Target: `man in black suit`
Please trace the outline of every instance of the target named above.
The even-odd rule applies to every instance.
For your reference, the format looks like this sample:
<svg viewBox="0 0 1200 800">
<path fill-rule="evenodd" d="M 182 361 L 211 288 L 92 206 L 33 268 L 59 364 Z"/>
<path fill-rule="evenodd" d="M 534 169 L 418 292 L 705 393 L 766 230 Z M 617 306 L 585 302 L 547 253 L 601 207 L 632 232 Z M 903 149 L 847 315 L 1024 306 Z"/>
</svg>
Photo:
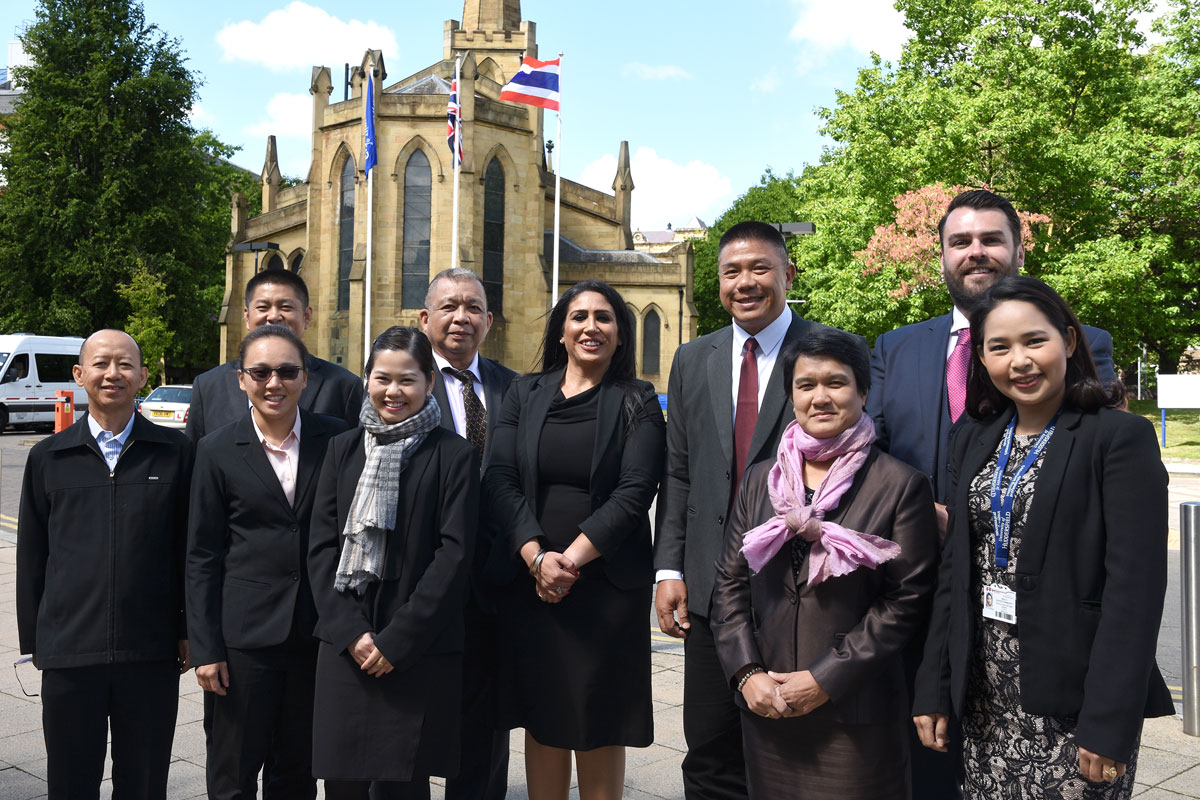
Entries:
<svg viewBox="0 0 1200 800">
<path fill-rule="evenodd" d="M 419 320 L 431 343 L 436 367 L 433 395 L 442 410 L 441 425 L 471 442 L 480 452 L 482 466 L 486 468 L 491 446 L 491 431 L 500 412 L 502 401 L 515 372 L 492 360 L 479 356 L 478 351 L 492 324 L 492 313 L 488 311 L 484 285 L 472 270 L 452 267 L 437 274 L 431 281 Z M 458 777 L 447 780 L 446 800 L 500 800 L 506 795 L 509 745 L 507 731 L 496 730 L 490 725 L 496 652 L 494 606 L 482 573 L 490 555 L 489 514 L 483 509 L 472 571 L 472 587 L 466 611 L 461 759 Z"/>
<path fill-rule="evenodd" d="M 247 282 L 243 314 L 246 330 L 251 331 L 265 324 L 282 324 L 301 338 L 313 320 L 306 284 L 298 274 L 282 269 L 269 269 L 257 274 Z M 194 382 L 186 432 L 194 444 L 205 435 L 241 416 L 247 407 L 247 398 L 237 382 L 239 365 L 236 359 L 200 374 Z M 308 359 L 308 383 L 300 399 L 300 408 L 344 419 L 350 427 L 357 427 L 363 394 L 361 379 L 343 367 L 310 355 Z"/>
<path fill-rule="evenodd" d="M 136 413 L 133 400 L 148 378 L 137 342 L 120 330 L 100 330 L 85 340 L 73 376 L 89 397 L 88 414 L 66 430 L 36 444 L 30 452 L 24 473 L 18 528 L 16 588 L 17 620 L 21 652 L 31 654 L 42 675 L 42 701 L 49 798 L 98 797 L 111 730 L 113 796 L 138 800 L 164 800 L 176 720 L 180 672 L 189 668 L 183 612 L 183 566 L 192 448 L 183 434 L 155 425 Z"/>
<path fill-rule="evenodd" d="M 317 615 L 307 576 L 308 530 L 317 478 L 331 437 L 347 429 L 344 420 L 298 409 L 306 377 L 303 367 L 307 353 L 301 340 L 284 326 L 272 325 L 256 328 L 242 341 L 239 379 L 252 407 L 198 443 L 192 491 L 186 576 L 188 623 L 199 685 L 213 696 L 207 766 L 208 794 L 215 800 L 257 797 L 258 774 L 269 757 L 272 765 L 266 796 L 314 799 L 317 790 L 311 767 L 313 699 L 317 646 L 313 633 Z"/>
<path fill-rule="evenodd" d="M 876 341 L 872 356 L 872 389 L 867 399 L 867 411 L 875 421 L 878 447 L 926 474 L 931 479 L 941 532 L 945 532 L 950 432 L 964 412 L 966 364 L 970 346 L 968 318 L 982 294 L 1000 278 L 1019 274 L 1025 257 L 1019 216 L 1008 199 L 985 190 L 971 190 L 954 197 L 939 224 L 942 272 L 954 305 L 951 313 L 882 334 Z M 953 778 L 953 757 L 922 748 L 914 730 L 910 738 L 914 798 L 956 798 L 959 794 Z M 1114 379 L 1111 335 L 1100 329 L 1083 326 L 1101 380 Z M 922 631 L 908 651 L 909 683 L 921 651 Z M 949 395 L 957 373 L 960 378 L 956 400 Z M 960 358 L 958 372 L 953 365 L 957 351 Z"/>
<path fill-rule="evenodd" d="M 747 793 L 739 715 L 730 686 L 718 661 L 709 620 L 716 562 L 732 500 L 745 468 L 756 461 L 774 457 L 782 431 L 794 416 L 777 358 L 783 344 L 820 327 L 787 309 L 786 294 L 796 275 L 782 236 L 776 228 L 761 222 L 742 222 L 729 229 L 721 239 L 718 256 L 719 293 L 722 304 L 734 319 L 732 325 L 681 346 L 675 354 L 668 385 L 667 466 L 658 501 L 654 559 L 657 585 L 655 604 L 661 631 L 685 639 L 684 731 L 689 751 L 682 764 L 686 798 L 745 798 Z"/>
</svg>

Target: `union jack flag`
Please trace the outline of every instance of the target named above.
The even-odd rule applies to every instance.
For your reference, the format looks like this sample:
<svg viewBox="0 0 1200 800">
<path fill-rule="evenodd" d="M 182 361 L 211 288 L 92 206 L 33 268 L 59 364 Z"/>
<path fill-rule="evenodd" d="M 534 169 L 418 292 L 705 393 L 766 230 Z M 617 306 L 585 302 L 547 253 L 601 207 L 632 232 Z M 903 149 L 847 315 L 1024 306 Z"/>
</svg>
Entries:
<svg viewBox="0 0 1200 800">
<path fill-rule="evenodd" d="M 463 158 L 462 141 L 458 141 L 456 146 L 457 123 L 460 115 L 460 106 L 458 100 L 458 92 L 457 79 L 456 77 L 451 86 L 447 109 L 448 126 L 447 131 L 447 142 L 452 154 L 452 160 L 456 155 L 457 161 L 452 162 L 452 167 L 462 163 Z"/>
</svg>

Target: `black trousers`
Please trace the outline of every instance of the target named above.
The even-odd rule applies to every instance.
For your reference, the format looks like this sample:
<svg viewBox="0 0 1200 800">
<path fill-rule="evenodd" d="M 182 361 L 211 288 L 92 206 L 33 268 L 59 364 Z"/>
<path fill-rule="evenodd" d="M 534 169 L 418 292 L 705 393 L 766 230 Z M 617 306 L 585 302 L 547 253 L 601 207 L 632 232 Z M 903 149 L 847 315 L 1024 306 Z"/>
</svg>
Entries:
<svg viewBox="0 0 1200 800">
<path fill-rule="evenodd" d="M 910 756 L 910 775 L 911 797 L 915 800 L 959 800 L 961 796 L 959 788 L 958 773 L 961 762 L 961 741 L 956 723 L 952 717 L 951 722 L 949 753 L 942 753 L 923 747 L 914 725 L 908 725 L 908 736 Z M 925 639 L 928 631 L 927 624 L 916 634 L 903 653 L 907 687 L 911 699 L 916 673 L 923 655 Z"/>
<path fill-rule="evenodd" d="M 408 782 L 364 781 L 340 781 L 324 780 L 325 800 L 429 800 L 430 796 L 429 778 L 420 778 Z"/>
<path fill-rule="evenodd" d="M 689 615 L 691 624 L 685 642 L 684 707 L 684 735 L 689 750 L 682 763 L 685 797 L 689 800 L 744 800 L 748 795 L 742 740 L 740 712 L 734 702 L 734 696 L 717 657 L 715 643 L 708 618 L 693 613 Z"/>
<path fill-rule="evenodd" d="M 101 665 L 43 670 L 42 682 L 43 727 L 47 753 L 48 797 L 52 800 L 82 800 L 99 796 L 111 726 L 113 800 L 165 800 L 171 751 L 177 716 L 179 689 L 179 667 L 174 661 Z"/>
<path fill-rule="evenodd" d="M 258 774 L 269 760 L 273 768 L 264 776 L 264 796 L 297 800 L 316 798 L 316 783 L 311 770 L 313 700 L 317 646 L 310 636 L 294 635 L 289 641 L 277 646 L 248 650 L 229 648 L 226 653 L 230 683 L 225 696 L 212 695 L 212 736 L 209 742 L 206 774 L 209 797 L 213 800 L 243 800 L 257 797 Z"/>
<path fill-rule="evenodd" d="M 503 800 L 507 791 L 509 755 L 509 731 L 494 728 L 494 700 L 498 645 L 496 617 L 482 611 L 472 592 L 466 612 L 461 729 L 460 768 L 457 776 L 446 781 L 445 800 Z"/>
</svg>

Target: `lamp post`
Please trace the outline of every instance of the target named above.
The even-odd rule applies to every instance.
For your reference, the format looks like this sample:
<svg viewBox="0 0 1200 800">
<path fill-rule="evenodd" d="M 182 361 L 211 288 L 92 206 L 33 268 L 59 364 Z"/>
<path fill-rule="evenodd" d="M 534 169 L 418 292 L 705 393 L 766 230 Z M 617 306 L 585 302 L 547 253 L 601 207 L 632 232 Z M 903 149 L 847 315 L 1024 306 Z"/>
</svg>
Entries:
<svg viewBox="0 0 1200 800">
<path fill-rule="evenodd" d="M 266 251 L 282 251 L 276 242 L 248 242 L 234 244 L 232 250 L 239 252 L 254 252 L 255 256 L 255 273 L 259 273 L 259 253 Z"/>
</svg>

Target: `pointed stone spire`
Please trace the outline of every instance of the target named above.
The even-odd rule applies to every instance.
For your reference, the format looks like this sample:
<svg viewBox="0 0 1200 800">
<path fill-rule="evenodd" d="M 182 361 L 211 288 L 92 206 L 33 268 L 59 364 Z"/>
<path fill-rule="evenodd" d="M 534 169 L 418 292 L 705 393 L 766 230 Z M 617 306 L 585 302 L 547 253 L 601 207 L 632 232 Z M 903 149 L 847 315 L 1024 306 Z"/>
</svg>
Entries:
<svg viewBox="0 0 1200 800">
<path fill-rule="evenodd" d="M 276 140 L 275 135 L 269 135 L 264 165 L 261 175 L 262 191 L 262 209 L 263 213 L 275 210 L 277 206 L 277 198 L 281 182 L 281 174 L 278 163 Z"/>
<path fill-rule="evenodd" d="M 616 173 L 612 187 L 616 200 L 617 216 L 620 223 L 618 234 L 617 249 L 633 250 L 633 238 L 631 226 L 631 195 L 634 188 L 630 164 L 629 147 L 627 141 L 622 141 L 620 147 Z"/>
<path fill-rule="evenodd" d="M 306 179 L 310 186 L 317 186 L 320 179 L 320 166 L 322 162 L 323 140 L 322 128 L 325 123 L 324 118 L 332 90 L 331 72 L 327 66 L 313 66 L 309 91 L 313 98 L 312 121 L 312 147 L 309 172 Z"/>
<path fill-rule="evenodd" d="M 466 31 L 515 31 L 519 29 L 521 19 L 520 0 L 465 0 L 461 27 Z"/>
</svg>

